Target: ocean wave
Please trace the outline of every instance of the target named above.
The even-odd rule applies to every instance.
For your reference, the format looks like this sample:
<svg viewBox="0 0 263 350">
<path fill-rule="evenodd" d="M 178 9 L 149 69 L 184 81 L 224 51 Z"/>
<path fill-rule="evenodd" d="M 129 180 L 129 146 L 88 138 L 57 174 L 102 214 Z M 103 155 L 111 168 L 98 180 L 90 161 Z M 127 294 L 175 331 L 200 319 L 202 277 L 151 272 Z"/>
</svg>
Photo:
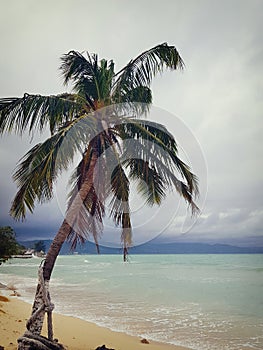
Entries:
<svg viewBox="0 0 263 350">
<path fill-rule="evenodd" d="M 260 349 L 259 345 L 263 338 L 263 322 L 262 307 L 263 281 L 259 277 L 263 269 L 259 259 L 254 257 L 224 256 L 219 257 L 167 256 L 133 256 L 129 264 L 124 264 L 115 257 L 107 256 L 80 256 L 59 256 L 50 285 L 51 296 L 57 312 L 87 320 L 108 328 L 149 339 L 205 350 L 229 350 Z M 14 283 L 21 292 L 23 300 L 32 302 L 37 281 L 37 267 L 34 261 L 1 265 L 1 283 Z"/>
</svg>

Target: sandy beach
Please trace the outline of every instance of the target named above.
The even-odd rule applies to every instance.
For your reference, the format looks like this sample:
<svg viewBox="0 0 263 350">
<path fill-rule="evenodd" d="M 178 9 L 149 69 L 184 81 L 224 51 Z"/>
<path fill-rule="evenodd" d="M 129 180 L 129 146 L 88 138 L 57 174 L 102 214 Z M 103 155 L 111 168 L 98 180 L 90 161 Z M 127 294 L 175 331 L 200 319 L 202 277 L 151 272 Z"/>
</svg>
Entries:
<svg viewBox="0 0 263 350">
<path fill-rule="evenodd" d="M 177 346 L 153 342 L 146 344 L 141 343 L 141 338 L 127 335 L 123 333 L 113 332 L 106 328 L 100 327 L 92 323 L 87 322 L 77 318 L 54 314 L 54 335 L 64 346 L 70 350 L 94 350 L 99 346 L 105 344 L 108 348 L 112 348 L 116 350 L 186 350 L 186 348 Z M 0 345 L 7 350 L 14 350 L 17 346 L 17 338 L 23 334 L 25 330 L 25 324 L 27 319 L 30 314 L 31 306 L 27 303 L 14 296 L 7 296 L 8 301 L 1 295 L 0 302 Z M 43 335 L 46 335 L 46 326 L 44 326 Z"/>
</svg>

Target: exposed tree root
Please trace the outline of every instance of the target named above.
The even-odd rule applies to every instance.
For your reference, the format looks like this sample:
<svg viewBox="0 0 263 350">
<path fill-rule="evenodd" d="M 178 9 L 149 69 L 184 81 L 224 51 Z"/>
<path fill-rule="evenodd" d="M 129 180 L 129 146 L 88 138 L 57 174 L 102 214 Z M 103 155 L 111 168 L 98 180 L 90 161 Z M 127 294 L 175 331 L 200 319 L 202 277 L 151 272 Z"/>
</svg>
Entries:
<svg viewBox="0 0 263 350">
<path fill-rule="evenodd" d="M 62 344 L 60 344 L 55 340 L 49 340 L 48 338 L 38 335 L 36 335 L 28 331 L 26 331 L 24 335 L 22 337 L 18 338 L 18 350 L 65 350 L 65 349 Z"/>
</svg>

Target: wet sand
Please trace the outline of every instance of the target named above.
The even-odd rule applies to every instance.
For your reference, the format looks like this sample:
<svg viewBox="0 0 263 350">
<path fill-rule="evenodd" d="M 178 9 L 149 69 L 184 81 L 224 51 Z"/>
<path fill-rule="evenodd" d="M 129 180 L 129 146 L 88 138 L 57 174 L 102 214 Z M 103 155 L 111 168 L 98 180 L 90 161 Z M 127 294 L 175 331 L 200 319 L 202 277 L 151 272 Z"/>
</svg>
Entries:
<svg viewBox="0 0 263 350">
<path fill-rule="evenodd" d="M 58 339 L 68 350 L 94 350 L 99 346 L 105 344 L 108 348 L 112 348 L 116 350 L 187 350 L 187 348 L 178 346 L 154 342 L 150 341 L 150 344 L 143 344 L 140 337 L 130 336 L 123 333 L 114 332 L 106 328 L 98 326 L 92 323 L 77 318 L 56 314 L 55 313 L 53 318 L 54 328 L 54 337 Z M 6 350 L 13 350 L 17 348 L 17 338 L 23 334 L 25 330 L 25 324 L 30 314 L 31 306 L 27 303 L 22 301 L 17 297 L 7 295 L 7 301 L 4 296 L 0 296 L 0 344 Z M 43 333 L 45 337 L 47 332 L 44 324 Z"/>
</svg>

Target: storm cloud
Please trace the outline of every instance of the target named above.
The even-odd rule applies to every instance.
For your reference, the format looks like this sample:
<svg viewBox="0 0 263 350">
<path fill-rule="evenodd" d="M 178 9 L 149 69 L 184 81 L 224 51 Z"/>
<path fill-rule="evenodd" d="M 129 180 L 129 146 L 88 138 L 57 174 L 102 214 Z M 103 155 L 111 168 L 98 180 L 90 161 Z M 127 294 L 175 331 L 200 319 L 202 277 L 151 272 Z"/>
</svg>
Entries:
<svg viewBox="0 0 263 350">
<path fill-rule="evenodd" d="M 201 183 L 201 196 L 197 201 L 201 209 L 201 216 L 192 220 L 182 201 L 178 207 L 178 195 L 169 195 L 163 207 L 149 209 L 139 205 L 138 199 L 134 199 L 134 208 L 133 218 L 135 243 L 140 243 L 161 234 L 169 240 L 228 242 L 249 245 L 261 244 L 263 235 L 262 224 L 263 205 L 262 176 L 262 110 L 262 65 L 263 59 L 262 48 L 262 16 L 263 4 L 261 0 L 241 1 L 180 0 L 148 1 L 101 1 L 97 3 L 91 1 L 67 0 L 61 2 L 24 0 L 11 2 L 1 1 L 0 27 L 1 31 L 0 79 L 0 97 L 21 96 L 25 93 L 55 94 L 70 90 L 62 85 L 62 79 L 58 70 L 61 55 L 71 50 L 97 52 L 100 58 L 114 59 L 118 69 L 142 51 L 164 41 L 176 46 L 185 62 L 185 70 L 181 72 L 167 72 L 153 81 L 154 105 L 170 113 L 171 117 L 164 120 L 161 115 L 157 121 L 164 123 L 180 143 L 182 156 L 189 160 Z M 65 189 L 57 188 L 57 194 L 52 202 L 37 207 L 34 215 L 30 214 L 24 223 L 15 222 L 9 215 L 10 204 L 17 188 L 12 181 L 12 174 L 17 162 L 34 143 L 28 134 L 23 136 L 5 135 L 0 140 L 1 181 L 0 203 L 1 207 L 0 224 L 14 226 L 20 238 L 46 238 L 53 237 L 63 218 Z M 176 118 L 182 121 L 200 147 L 208 178 L 195 162 L 195 150 L 184 154 L 185 146 L 178 133 Z M 106 220 L 104 241 L 115 240 L 117 228 Z M 38 139 L 44 138 L 39 134 Z"/>
</svg>

